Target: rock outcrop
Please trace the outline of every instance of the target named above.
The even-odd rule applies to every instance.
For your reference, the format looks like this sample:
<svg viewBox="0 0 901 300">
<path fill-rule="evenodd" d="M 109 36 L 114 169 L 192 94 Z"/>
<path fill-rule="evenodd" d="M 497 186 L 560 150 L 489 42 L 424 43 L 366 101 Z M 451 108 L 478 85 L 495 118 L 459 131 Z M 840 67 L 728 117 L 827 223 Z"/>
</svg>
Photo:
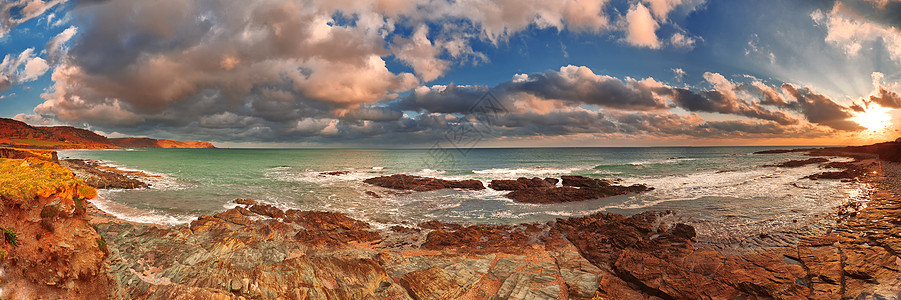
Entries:
<svg viewBox="0 0 901 300">
<path fill-rule="evenodd" d="M 454 188 L 474 190 L 481 190 L 485 188 L 481 181 L 475 180 L 445 180 L 441 179 L 400 174 L 376 177 L 364 180 L 365 183 L 386 188 L 399 190 L 424 191 L 430 191 Z"/>
<path fill-rule="evenodd" d="M 762 167 L 773 167 L 792 168 L 796 168 L 812 164 L 820 164 L 830 161 L 826 158 L 822 158 L 816 157 L 818 158 L 811 158 L 803 160 L 791 160 L 784 162 L 776 164 L 763 165 Z"/>
<path fill-rule="evenodd" d="M 555 186 L 558 180 L 554 178 L 541 179 L 536 177 L 531 179 L 522 177 L 516 180 L 493 180 L 488 186 L 496 190 L 507 190 L 512 191 L 505 196 L 518 202 L 531 203 L 556 203 L 582 201 L 632 193 L 638 193 L 654 189 L 646 185 L 638 184 L 627 186 L 615 185 L 613 181 L 590 178 L 582 176 L 562 176 L 562 187 Z"/>
<path fill-rule="evenodd" d="M 56 299 L 117 298 L 116 281 L 107 272 L 107 266 L 104 261 L 107 249 L 106 242 L 87 221 L 91 218 L 85 211 L 86 199 L 95 197 L 96 191 L 79 180 L 68 170 L 52 162 L 34 159 L 0 159 L 0 225 L 3 236 L 0 241 L 0 298 L 8 299 Z"/>
<path fill-rule="evenodd" d="M 151 185 L 143 181 L 126 176 L 126 174 L 135 177 L 148 177 L 149 175 L 139 172 L 124 172 L 120 170 L 113 170 L 101 167 L 98 162 L 74 159 L 59 160 L 59 164 L 70 169 L 74 173 L 76 177 L 83 180 L 89 185 L 96 188 L 105 189 L 132 189 L 147 188 Z"/>
</svg>

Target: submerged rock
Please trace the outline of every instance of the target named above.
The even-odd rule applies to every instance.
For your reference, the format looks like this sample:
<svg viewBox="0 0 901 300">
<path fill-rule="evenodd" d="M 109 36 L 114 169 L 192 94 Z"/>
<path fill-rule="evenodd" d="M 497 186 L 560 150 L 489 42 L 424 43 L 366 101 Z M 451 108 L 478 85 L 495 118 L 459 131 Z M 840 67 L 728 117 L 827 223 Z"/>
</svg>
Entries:
<svg viewBox="0 0 901 300">
<path fill-rule="evenodd" d="M 815 157 L 817 158 L 811 158 L 803 160 L 791 160 L 777 164 L 763 165 L 763 167 L 773 167 L 792 168 L 796 168 L 812 164 L 820 164 L 828 162 L 829 160 L 825 158 Z"/>
<path fill-rule="evenodd" d="M 425 191 L 429 191 L 452 188 L 468 189 L 473 190 L 481 190 L 485 188 L 481 181 L 477 180 L 445 180 L 441 179 L 400 174 L 376 177 L 364 180 L 365 183 L 382 187 L 400 190 Z"/>
</svg>

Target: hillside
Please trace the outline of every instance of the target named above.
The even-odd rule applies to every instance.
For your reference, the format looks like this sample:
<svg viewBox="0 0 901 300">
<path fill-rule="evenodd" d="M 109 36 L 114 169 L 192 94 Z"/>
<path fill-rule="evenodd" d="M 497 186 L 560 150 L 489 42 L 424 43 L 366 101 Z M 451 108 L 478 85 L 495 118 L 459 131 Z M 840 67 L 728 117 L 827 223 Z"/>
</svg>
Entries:
<svg viewBox="0 0 901 300">
<path fill-rule="evenodd" d="M 142 138 L 133 137 L 131 138 L 118 138 L 110 139 L 113 144 L 119 147 L 126 148 L 215 148 L 212 143 L 195 141 L 181 141 L 160 139 Z"/>
<path fill-rule="evenodd" d="M 9 147 L 23 149 L 51 149 L 55 150 L 68 149 L 104 149 L 127 148 L 216 148 L 209 142 L 190 141 L 160 140 L 149 138 L 128 138 L 110 139 L 89 130 L 67 126 L 52 126 L 48 127 L 34 126 L 12 119 L 0 118 L 0 147 Z"/>
<path fill-rule="evenodd" d="M 10 119 L 0 118 L 0 145 L 7 146 L 22 146 L 28 148 L 50 146 L 64 143 L 63 139 L 43 129 L 34 127 L 22 122 Z"/>
<path fill-rule="evenodd" d="M 100 135 L 88 130 L 67 126 L 56 126 L 52 127 L 39 127 L 63 139 L 67 143 L 77 145 L 83 145 L 83 148 L 97 149 L 112 148 L 119 148 L 112 143 L 108 138 Z"/>
</svg>

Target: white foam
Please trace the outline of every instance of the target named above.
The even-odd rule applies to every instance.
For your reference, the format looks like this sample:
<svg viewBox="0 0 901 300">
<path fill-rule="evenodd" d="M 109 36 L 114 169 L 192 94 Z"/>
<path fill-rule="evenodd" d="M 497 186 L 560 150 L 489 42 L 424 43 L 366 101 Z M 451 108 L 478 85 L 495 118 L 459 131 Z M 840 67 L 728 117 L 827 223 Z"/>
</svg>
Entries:
<svg viewBox="0 0 901 300">
<path fill-rule="evenodd" d="M 109 191 L 105 191 L 101 190 L 99 196 L 90 200 L 97 208 L 120 219 L 132 222 L 145 223 L 164 225 L 175 225 L 186 224 L 197 218 L 196 216 L 182 215 L 170 215 L 161 213 L 154 211 L 147 211 L 136 208 L 112 201 L 106 199 L 105 195 L 111 192 L 116 192 L 115 190 Z"/>
<path fill-rule="evenodd" d="M 124 176 L 144 182 L 149 183 L 151 189 L 171 191 L 172 190 L 183 190 L 189 188 L 190 185 L 166 174 L 137 169 L 129 168 L 112 162 L 100 160 L 102 161 L 96 161 L 100 166 L 113 168 L 125 172 L 139 172 L 149 175 L 147 176 L 138 176 L 126 173 L 123 174 Z"/>
<path fill-rule="evenodd" d="M 643 165 L 658 164 L 673 164 L 685 161 L 693 161 L 697 159 L 691 158 L 670 158 L 668 159 L 656 159 L 636 161 L 628 163 L 626 164 L 637 166 Z"/>
<path fill-rule="evenodd" d="M 519 177 L 555 175 L 570 174 L 574 171 L 582 170 L 586 168 L 555 168 L 534 167 L 530 168 L 496 168 L 481 170 L 473 170 L 472 172 L 476 174 L 489 176 L 493 178 L 495 177 L 502 178 L 517 178 Z"/>
<path fill-rule="evenodd" d="M 290 167 L 276 167 L 267 169 L 264 173 L 264 177 L 286 182 L 306 182 L 327 185 L 351 181 L 359 181 L 380 175 L 379 173 L 368 171 L 348 171 L 345 173 L 334 175 L 330 175 L 322 174 L 329 171 L 315 171 L 309 170 L 295 171 Z"/>
</svg>

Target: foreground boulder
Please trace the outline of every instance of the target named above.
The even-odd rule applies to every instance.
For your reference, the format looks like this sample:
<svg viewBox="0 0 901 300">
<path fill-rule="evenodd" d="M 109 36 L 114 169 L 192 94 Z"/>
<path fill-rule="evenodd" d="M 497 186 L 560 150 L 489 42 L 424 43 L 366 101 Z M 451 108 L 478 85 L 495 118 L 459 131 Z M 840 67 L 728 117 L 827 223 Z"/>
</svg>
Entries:
<svg viewBox="0 0 901 300">
<path fill-rule="evenodd" d="M 485 188 L 481 181 L 472 179 L 470 180 L 445 180 L 441 179 L 400 174 L 376 177 L 364 180 L 365 183 L 387 188 L 401 190 L 424 191 L 431 191 L 443 189 L 454 188 L 477 190 L 481 190 Z"/>
<path fill-rule="evenodd" d="M 637 184 L 630 186 L 615 185 L 612 181 L 581 176 L 562 176 L 562 187 L 556 187 L 557 179 L 551 178 L 541 179 L 536 177 L 530 179 L 522 177 L 516 180 L 493 180 L 488 186 L 496 190 L 510 190 L 506 197 L 519 202 L 530 203 L 556 203 L 582 201 L 632 193 L 638 193 L 654 189 L 643 184 Z"/>
</svg>

